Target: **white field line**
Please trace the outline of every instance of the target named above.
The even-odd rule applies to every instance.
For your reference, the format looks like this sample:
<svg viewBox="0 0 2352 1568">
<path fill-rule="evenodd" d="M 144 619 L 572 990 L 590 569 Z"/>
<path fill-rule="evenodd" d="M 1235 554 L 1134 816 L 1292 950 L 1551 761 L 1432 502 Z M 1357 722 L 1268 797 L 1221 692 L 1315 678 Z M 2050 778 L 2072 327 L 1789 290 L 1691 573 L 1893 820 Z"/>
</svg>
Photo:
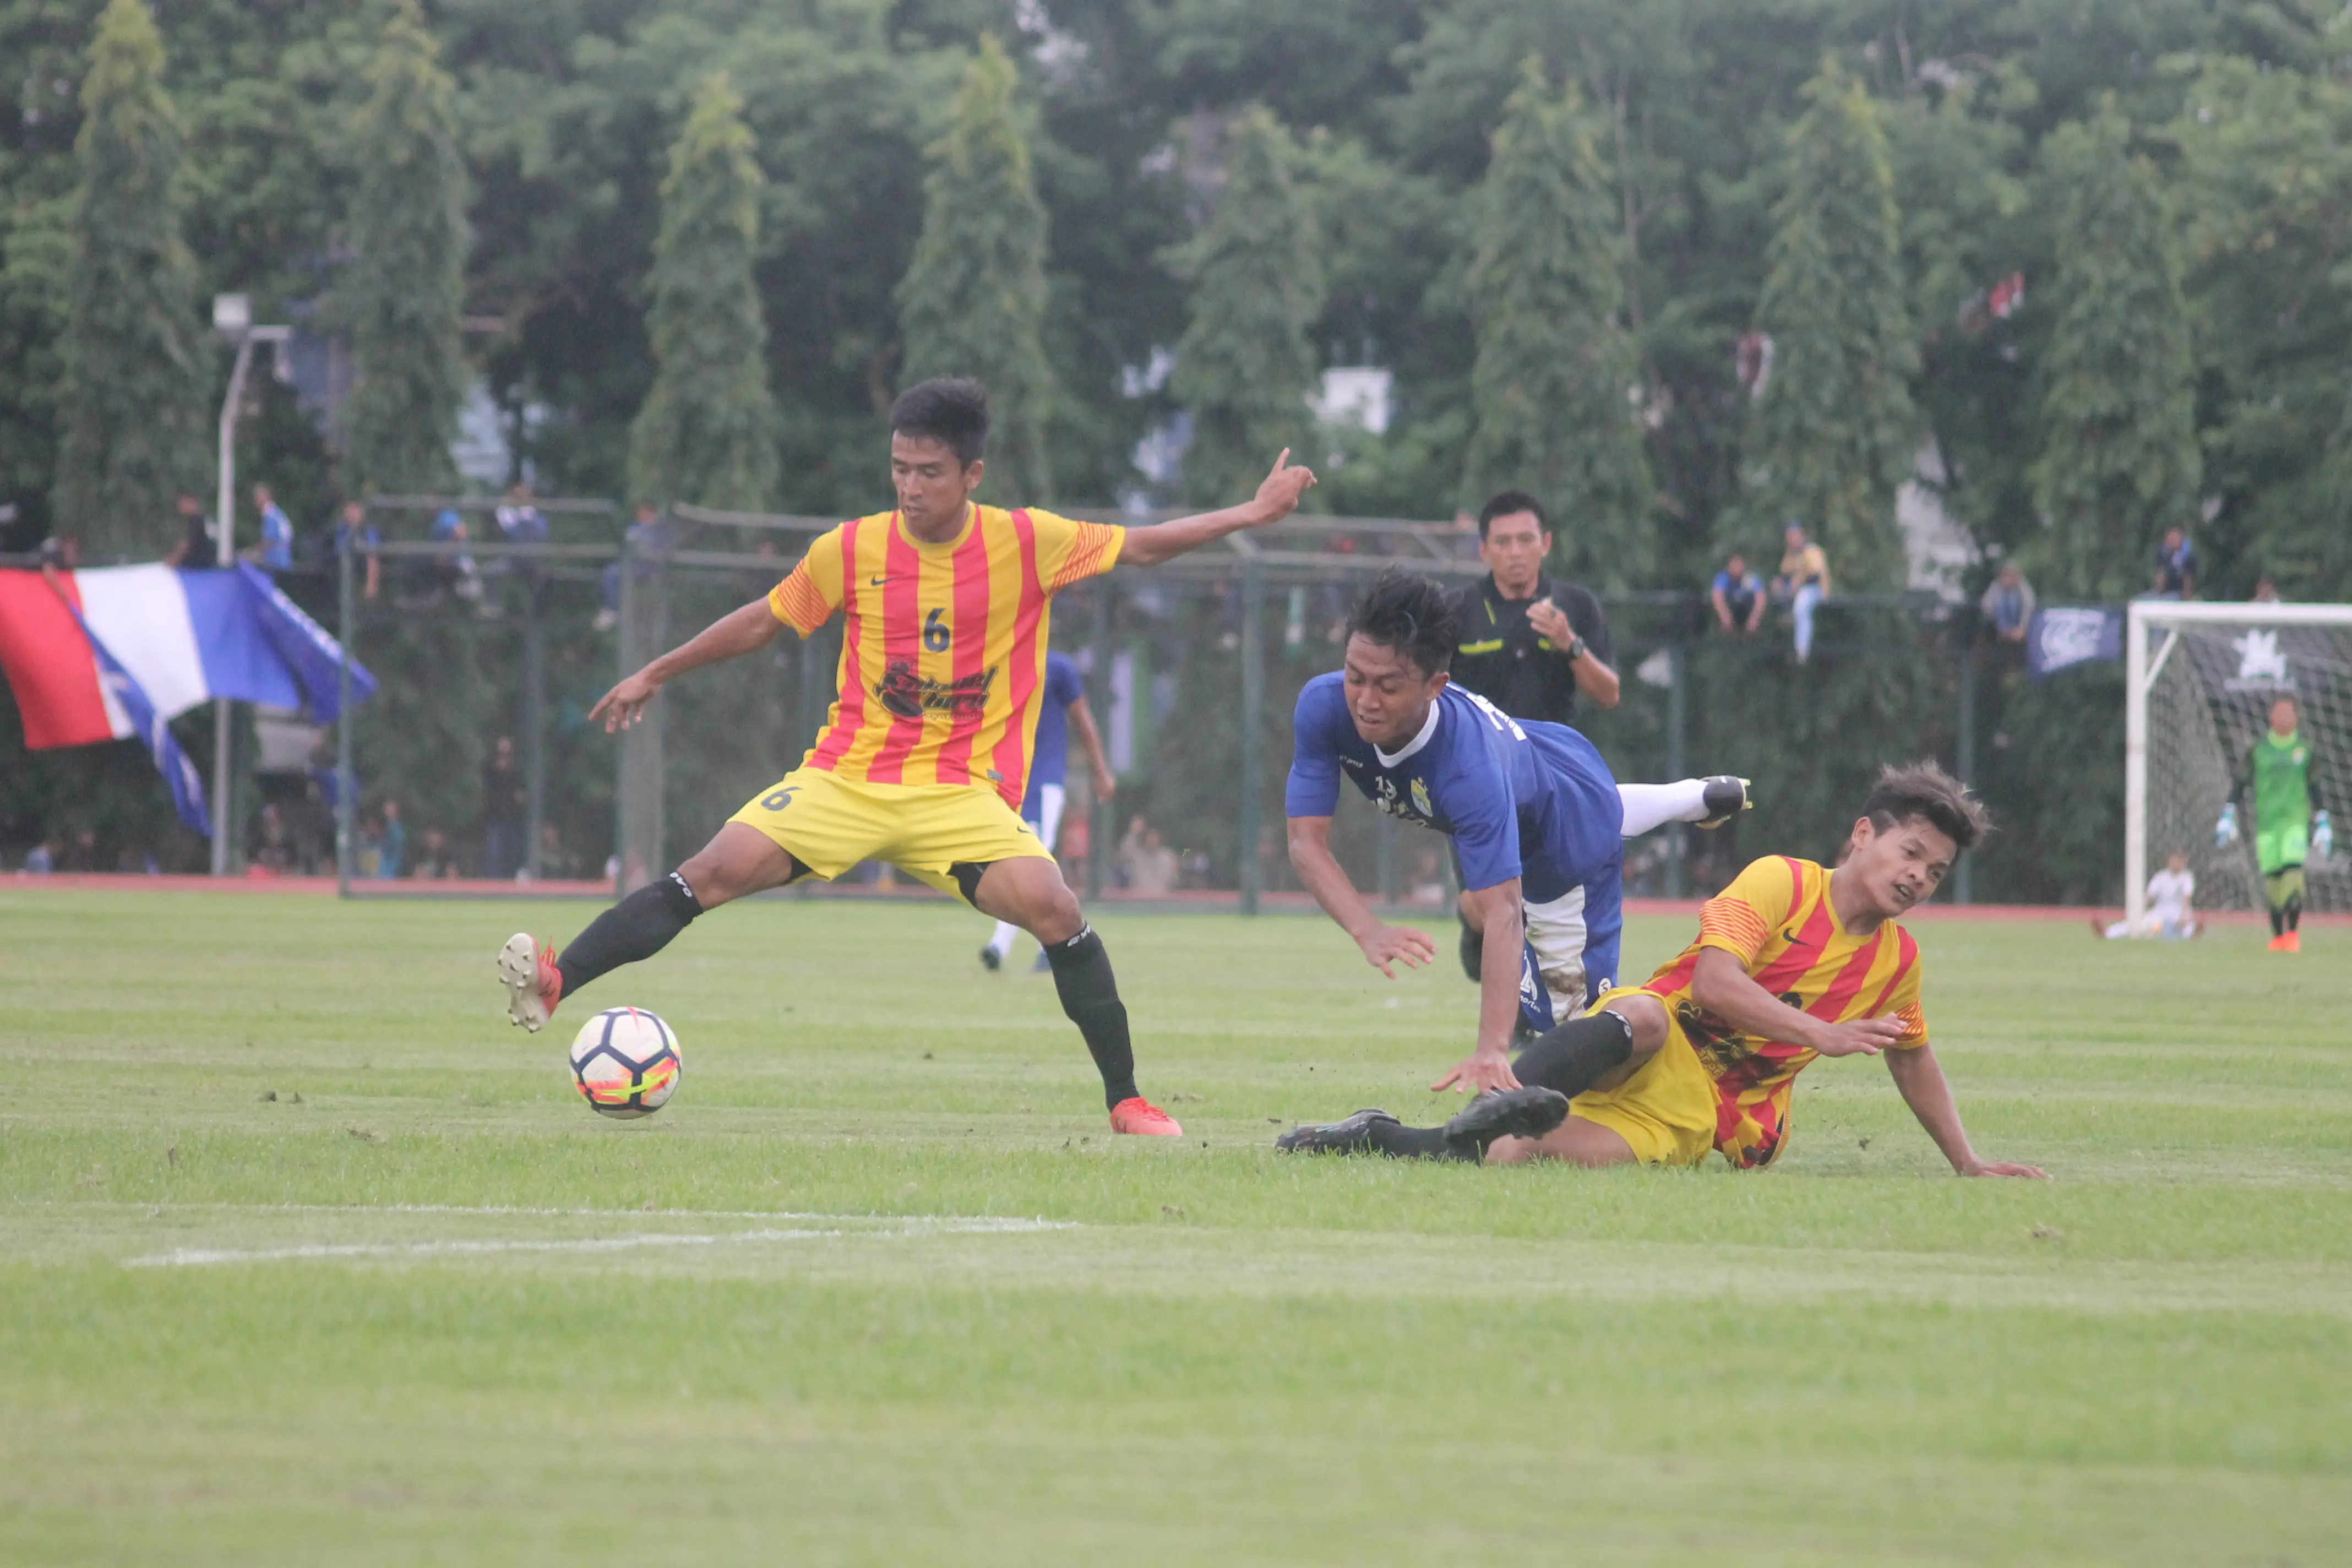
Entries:
<svg viewBox="0 0 2352 1568">
<path fill-rule="evenodd" d="M 185 1248 L 125 1259 L 124 1268 L 160 1268 L 331 1258 L 397 1258 L 538 1252 L 604 1252 L 651 1247 L 686 1247 L 859 1237 L 888 1238 L 930 1235 L 1006 1235 L 1077 1228 L 1069 1222 L 1001 1217 L 904 1216 L 870 1228 L 763 1228 L 721 1235 L 655 1232 L 612 1237 L 551 1239 L 494 1238 L 374 1244 L 312 1244 L 270 1248 Z M 433 1212 L 482 1214 L 540 1213 L 638 1217 L 629 1211 L 538 1211 L 484 1209 L 423 1209 L 387 1205 L 361 1210 L 320 1206 L 305 1212 Z M 742 1217 L 863 1220 L 880 1216 L 755 1215 Z"/>
</svg>

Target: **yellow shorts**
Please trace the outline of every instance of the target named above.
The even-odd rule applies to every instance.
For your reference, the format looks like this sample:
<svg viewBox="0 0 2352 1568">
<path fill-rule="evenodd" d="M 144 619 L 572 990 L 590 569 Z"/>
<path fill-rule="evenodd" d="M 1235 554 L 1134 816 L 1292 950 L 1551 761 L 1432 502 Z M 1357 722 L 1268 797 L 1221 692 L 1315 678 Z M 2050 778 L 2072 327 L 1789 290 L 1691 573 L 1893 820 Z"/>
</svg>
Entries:
<svg viewBox="0 0 2352 1568">
<path fill-rule="evenodd" d="M 1714 1147 L 1717 1121 L 1715 1086 L 1669 1008 L 1667 1042 L 1614 1089 L 1588 1090 L 1570 1100 L 1570 1114 L 1618 1132 L 1643 1163 L 1697 1166 Z M 1605 994 L 1586 1012 L 1598 1012 L 1609 997 Z"/>
<path fill-rule="evenodd" d="M 879 784 L 845 780 L 829 772 L 802 767 L 751 802 L 730 818 L 761 832 L 822 879 L 833 879 L 867 858 L 886 861 L 954 896 L 964 897 L 950 868 L 958 864 L 985 865 L 1006 858 L 1051 857 L 1036 837 L 993 789 L 984 784 Z"/>
</svg>

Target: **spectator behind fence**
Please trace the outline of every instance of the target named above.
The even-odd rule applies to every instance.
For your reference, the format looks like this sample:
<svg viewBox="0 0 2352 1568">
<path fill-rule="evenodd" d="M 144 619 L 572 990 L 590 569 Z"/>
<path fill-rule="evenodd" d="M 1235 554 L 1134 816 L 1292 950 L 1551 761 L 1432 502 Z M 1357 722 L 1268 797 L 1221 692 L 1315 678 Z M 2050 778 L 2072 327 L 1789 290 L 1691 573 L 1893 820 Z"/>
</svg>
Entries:
<svg viewBox="0 0 2352 1568">
<path fill-rule="evenodd" d="M 650 580 L 657 569 L 652 558 L 667 550 L 669 531 L 662 521 L 660 510 L 650 500 L 639 500 L 635 508 L 635 519 L 626 528 L 625 559 L 630 569 L 630 582 L 641 584 Z M 602 633 L 619 625 L 624 561 L 613 561 L 602 570 L 602 602 L 592 628 Z"/>
<path fill-rule="evenodd" d="M 1742 552 L 1734 550 L 1712 583 L 1710 597 L 1719 626 L 1724 631 L 1741 636 L 1752 635 L 1758 630 L 1765 610 L 1766 597 L 1761 581 L 1748 566 Z"/>
<path fill-rule="evenodd" d="M 294 530 L 286 513 L 275 501 L 271 488 L 266 484 L 256 484 L 252 494 L 259 522 L 259 542 L 245 554 L 266 571 L 274 574 L 292 570 Z"/>
<path fill-rule="evenodd" d="M 550 530 L 546 516 L 535 506 L 533 488 L 528 481 L 520 481 L 511 488 L 505 501 L 495 509 L 494 516 L 502 543 L 521 545 L 544 544 L 549 541 Z M 501 563 L 514 575 L 528 583 L 537 583 L 543 575 L 543 563 L 534 560 L 516 560 Z"/>
<path fill-rule="evenodd" d="M 544 878 L 562 879 L 577 879 L 581 873 L 578 862 L 563 844 L 558 825 L 552 821 L 542 823 L 539 851 L 539 875 Z"/>
<path fill-rule="evenodd" d="M 495 879 L 512 879 L 522 861 L 524 820 L 527 805 L 527 789 L 512 736 L 498 736 L 483 774 L 484 818 L 482 876 Z"/>
<path fill-rule="evenodd" d="M 1166 896 L 1174 890 L 1180 868 L 1177 854 L 1166 847 L 1160 833 L 1139 816 L 1133 817 L 1118 848 L 1124 883 L 1129 891 L 1143 896 Z"/>
<path fill-rule="evenodd" d="M 468 528 L 458 510 L 446 506 L 437 512 L 431 533 L 435 542 L 450 546 L 436 554 L 434 562 L 437 588 L 451 591 L 460 597 L 478 602 L 482 595 L 482 586 L 471 552 L 465 548 L 471 539 Z"/>
<path fill-rule="evenodd" d="M 2037 603 L 2035 593 L 2014 561 L 2004 561 L 1993 583 L 1990 584 L 1979 601 L 1979 610 L 2001 642 L 2022 645 Z"/>
<path fill-rule="evenodd" d="M 2198 562 L 2194 550 L 2181 527 L 2175 526 L 2168 529 L 2156 552 L 2152 592 L 2156 597 L 2168 599 L 2194 599 L 2198 593 Z"/>
<path fill-rule="evenodd" d="M 451 853 L 448 836 L 444 828 L 429 825 L 422 833 L 420 854 L 410 874 L 414 879 L 451 879 L 457 876 L 457 869 Z"/>
<path fill-rule="evenodd" d="M 74 829 L 56 860 L 58 870 L 77 873 L 94 872 L 100 870 L 100 856 L 97 832 L 94 827 L 86 826 Z"/>
<path fill-rule="evenodd" d="M 381 805 L 382 825 L 379 838 L 379 862 L 376 875 L 382 879 L 392 879 L 400 876 L 406 847 L 406 836 L 398 799 L 387 797 Z"/>
<path fill-rule="evenodd" d="M 26 856 L 22 868 L 25 872 L 37 875 L 50 875 L 57 869 L 57 848 L 46 839 L 36 844 Z"/>
<path fill-rule="evenodd" d="M 2273 579 L 2267 571 L 2259 576 L 2252 596 L 2252 603 L 2274 604 L 2281 602 L 2281 595 Z"/>
<path fill-rule="evenodd" d="M 191 492 L 180 491 L 175 500 L 175 516 L 180 537 L 162 563 L 169 567 L 204 567 L 216 565 L 218 531 L 215 520 L 205 513 L 198 498 Z"/>
<path fill-rule="evenodd" d="M 1784 553 L 1772 585 L 1773 598 L 1791 605 L 1794 625 L 1794 648 L 1798 663 L 1808 663 L 1814 638 L 1816 610 L 1831 590 L 1829 568 L 1822 547 L 1811 542 L 1803 524 L 1791 518 L 1784 528 Z"/>
<path fill-rule="evenodd" d="M 362 597 L 372 601 L 378 597 L 381 584 L 381 557 L 378 552 L 382 542 L 379 528 L 367 521 L 365 503 L 355 499 L 344 501 L 334 530 L 334 549 L 338 560 L 346 549 L 357 549 L 363 552 L 364 570 Z"/>
<path fill-rule="evenodd" d="M 1580 691 L 1601 708 L 1615 708 L 1621 694 L 1603 611 L 1597 597 L 1581 585 L 1549 579 L 1541 569 L 1553 543 L 1552 529 L 1538 501 L 1524 492 L 1507 489 L 1490 498 L 1477 516 L 1480 558 L 1490 567 L 1487 576 L 1457 591 L 1454 606 L 1461 636 L 1450 672 L 1453 681 L 1517 718 L 1572 724 Z"/>
</svg>

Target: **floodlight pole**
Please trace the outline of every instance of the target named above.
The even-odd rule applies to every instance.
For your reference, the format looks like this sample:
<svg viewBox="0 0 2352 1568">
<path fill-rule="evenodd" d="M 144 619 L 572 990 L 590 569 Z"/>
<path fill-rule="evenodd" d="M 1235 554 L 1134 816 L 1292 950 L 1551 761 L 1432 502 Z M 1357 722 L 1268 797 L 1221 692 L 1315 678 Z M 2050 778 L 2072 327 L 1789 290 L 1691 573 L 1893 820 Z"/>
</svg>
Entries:
<svg viewBox="0 0 2352 1568">
<path fill-rule="evenodd" d="M 216 566 L 226 570 L 234 566 L 235 436 L 236 417 L 256 342 L 280 343 L 291 335 L 290 326 L 251 324 L 250 300 L 245 295 L 220 295 L 214 301 L 215 329 L 236 343 L 236 354 L 219 419 L 216 526 Z M 212 805 L 211 875 L 225 878 L 229 872 L 231 712 L 229 699 L 215 698 L 215 760 Z"/>
</svg>

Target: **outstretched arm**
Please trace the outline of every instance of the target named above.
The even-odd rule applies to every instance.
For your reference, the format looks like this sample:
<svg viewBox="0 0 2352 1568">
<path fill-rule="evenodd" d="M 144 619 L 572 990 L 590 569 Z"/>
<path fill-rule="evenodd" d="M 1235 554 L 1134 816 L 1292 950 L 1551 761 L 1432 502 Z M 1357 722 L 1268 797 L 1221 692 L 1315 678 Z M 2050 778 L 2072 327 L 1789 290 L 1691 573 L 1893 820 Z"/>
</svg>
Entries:
<svg viewBox="0 0 2352 1568">
<path fill-rule="evenodd" d="M 683 646 L 660 656 L 612 688 L 589 712 L 591 721 L 602 718 L 607 733 L 634 725 L 658 689 L 671 679 L 694 668 L 751 653 L 771 644 L 782 627 L 764 597 L 745 605 L 717 621 Z"/>
<path fill-rule="evenodd" d="M 1288 819 L 1288 856 L 1301 880 L 1323 910 L 1357 942 L 1370 963 L 1392 979 L 1394 963 L 1401 961 L 1415 968 L 1434 957 L 1435 946 L 1429 935 L 1412 928 L 1389 926 L 1379 921 L 1328 848 L 1330 816 L 1295 816 Z"/>
<path fill-rule="evenodd" d="M 1959 1175 L 2046 1178 L 2046 1172 L 2029 1164 L 1982 1161 L 1973 1151 L 1931 1047 L 1924 1043 L 1913 1048 L 1888 1050 L 1884 1057 L 1896 1087 L 1920 1123 Z"/>
<path fill-rule="evenodd" d="M 1067 710 L 1068 723 L 1077 735 L 1089 761 L 1096 797 L 1099 800 L 1109 800 L 1116 791 L 1116 779 L 1109 767 L 1098 731 L 1084 697 L 1069 704 Z"/>
<path fill-rule="evenodd" d="M 1217 511 L 1177 519 L 1153 526 L 1129 530 L 1120 552 L 1120 563 L 1146 566 L 1163 563 L 1241 530 L 1269 525 L 1291 514 L 1306 489 L 1317 482 L 1311 469 L 1289 464 L 1290 449 L 1285 448 L 1251 501 Z"/>
<path fill-rule="evenodd" d="M 1477 1040 L 1474 1052 L 1431 1086 L 1433 1092 L 1451 1087 L 1460 1090 L 1494 1091 L 1522 1087 L 1511 1068 L 1508 1050 L 1518 1013 L 1525 937 L 1521 881 L 1515 878 L 1495 887 L 1465 892 L 1465 913 L 1474 914 L 1481 935 L 1481 1003 Z"/>
<path fill-rule="evenodd" d="M 1805 1047 L 1829 1057 L 1878 1053 L 1902 1037 L 1904 1024 L 1891 1016 L 1829 1024 L 1777 998 L 1758 983 L 1732 952 L 1714 946 L 1701 950 L 1693 975 L 1691 998 L 1699 1007 L 1749 1035 L 1762 1039 Z"/>
</svg>

